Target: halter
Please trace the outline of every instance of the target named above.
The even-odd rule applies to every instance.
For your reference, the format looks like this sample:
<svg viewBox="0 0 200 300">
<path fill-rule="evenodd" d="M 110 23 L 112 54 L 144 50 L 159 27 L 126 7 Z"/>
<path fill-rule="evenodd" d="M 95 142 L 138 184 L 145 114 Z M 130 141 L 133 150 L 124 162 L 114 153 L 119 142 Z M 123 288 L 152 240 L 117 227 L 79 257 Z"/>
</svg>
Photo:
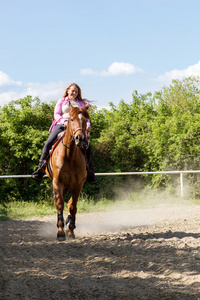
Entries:
<svg viewBox="0 0 200 300">
<path fill-rule="evenodd" d="M 81 128 L 77 128 L 73 133 L 72 127 L 71 130 L 71 137 L 72 137 L 70 141 L 66 143 L 63 143 L 63 138 L 62 141 L 63 146 L 64 146 L 68 149 L 72 149 L 72 147 L 68 147 L 67 145 L 74 141 L 75 141 L 75 135 L 77 132 L 78 131 L 82 131 L 85 136 L 85 132 L 86 130 L 80 127 Z M 71 123 L 71 119 L 69 119 L 70 124 Z M 74 143 L 73 148 L 75 145 Z"/>
</svg>

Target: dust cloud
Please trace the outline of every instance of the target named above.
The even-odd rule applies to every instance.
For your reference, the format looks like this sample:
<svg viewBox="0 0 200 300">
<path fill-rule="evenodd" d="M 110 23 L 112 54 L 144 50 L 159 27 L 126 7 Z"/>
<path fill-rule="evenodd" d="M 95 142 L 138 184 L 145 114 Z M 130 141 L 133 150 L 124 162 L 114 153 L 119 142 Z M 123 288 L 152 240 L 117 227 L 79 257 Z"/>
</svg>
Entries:
<svg viewBox="0 0 200 300">
<path fill-rule="evenodd" d="M 182 207 L 188 206 L 192 206 L 192 201 L 187 200 L 186 195 L 188 195 L 189 187 L 185 185 L 187 192 L 185 194 L 185 198 L 180 196 L 180 187 L 178 183 L 174 195 L 170 195 L 169 191 L 150 190 L 152 189 L 142 187 L 140 180 L 127 179 L 123 187 L 119 188 L 115 188 L 115 200 L 113 204 L 108 206 L 108 208 L 103 212 L 94 212 L 86 214 L 77 214 L 77 224 L 76 235 L 82 236 L 83 235 L 97 234 L 102 233 L 129 230 L 138 227 L 145 227 L 167 219 L 169 220 L 178 217 L 177 212 L 177 207 L 181 212 Z M 176 212 L 173 213 L 174 208 Z"/>
<path fill-rule="evenodd" d="M 143 227 L 151 225 L 166 219 L 175 218 L 177 217 L 173 213 L 173 208 L 182 207 L 186 205 L 191 205 L 188 200 L 183 199 L 178 196 L 170 196 L 166 191 L 152 191 L 148 189 L 144 189 L 138 193 L 138 188 L 135 192 L 135 188 L 139 185 L 133 181 L 129 181 L 125 188 L 119 188 L 115 190 L 115 200 L 113 204 L 108 206 L 103 212 L 94 210 L 93 212 L 81 214 L 77 211 L 76 222 L 77 227 L 75 230 L 76 237 L 80 237 L 104 233 L 122 231 L 132 229 L 138 227 Z M 55 238 L 57 232 L 56 221 L 57 216 L 55 208 L 55 216 L 50 216 L 47 223 L 43 223 L 42 229 L 39 234 L 50 238 Z M 66 211 L 64 211 L 64 216 L 66 217 Z"/>
</svg>

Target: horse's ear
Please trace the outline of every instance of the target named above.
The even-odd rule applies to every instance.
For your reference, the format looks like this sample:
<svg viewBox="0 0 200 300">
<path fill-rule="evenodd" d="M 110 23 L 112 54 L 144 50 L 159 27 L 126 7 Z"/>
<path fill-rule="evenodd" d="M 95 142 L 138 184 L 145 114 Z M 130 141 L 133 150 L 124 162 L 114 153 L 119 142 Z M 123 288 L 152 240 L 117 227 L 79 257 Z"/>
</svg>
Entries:
<svg viewBox="0 0 200 300">
<path fill-rule="evenodd" d="M 71 104 L 72 103 L 69 101 L 69 106 L 71 110 L 73 107 Z"/>
<path fill-rule="evenodd" d="M 85 106 L 85 108 L 87 111 L 90 106 L 88 102 Z"/>
</svg>

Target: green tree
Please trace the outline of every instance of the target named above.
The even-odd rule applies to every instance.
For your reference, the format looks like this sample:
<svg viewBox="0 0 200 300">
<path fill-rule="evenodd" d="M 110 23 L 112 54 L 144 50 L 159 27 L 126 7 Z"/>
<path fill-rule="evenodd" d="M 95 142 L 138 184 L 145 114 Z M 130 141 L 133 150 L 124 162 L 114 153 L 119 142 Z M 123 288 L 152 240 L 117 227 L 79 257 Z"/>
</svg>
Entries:
<svg viewBox="0 0 200 300">
<path fill-rule="evenodd" d="M 3 175 L 12 175 L 16 174 L 23 175 L 31 174 L 36 167 L 38 162 L 42 147 L 49 134 L 48 130 L 53 118 L 52 111 L 53 113 L 54 104 L 41 103 L 38 97 L 33 99 L 30 95 L 24 98 L 14 101 L 12 101 L 1 109 L 0 118 L 1 147 L 0 156 L 0 173 Z M 27 189 L 27 185 L 29 182 L 29 187 L 33 188 L 37 191 L 37 186 L 26 179 L 13 180 L 12 179 L 1 181 L 2 188 L 1 191 L 1 199 L 11 198 L 16 196 L 20 198 L 29 198 L 30 193 Z M 37 192 L 40 192 L 39 187 Z"/>
<path fill-rule="evenodd" d="M 200 137 L 200 93 L 199 89 L 200 81 L 198 77 L 189 77 L 182 80 L 172 80 L 171 84 L 162 88 L 161 91 L 155 93 L 154 97 L 157 104 L 156 111 L 156 117 L 151 129 L 152 133 L 152 149 L 154 154 L 151 158 L 152 164 L 154 170 L 186 170 L 199 169 Z M 164 176 L 158 175 L 154 177 L 154 184 L 160 185 L 161 180 Z M 194 181 L 192 177 L 197 179 L 198 175 L 187 175 L 189 182 L 193 185 Z"/>
<path fill-rule="evenodd" d="M 129 105 L 122 100 L 121 100 L 117 108 L 112 104 L 110 105 L 111 109 L 107 115 L 107 126 L 101 133 L 97 146 L 99 150 L 103 154 L 109 155 L 109 159 L 113 162 L 114 170 L 127 171 L 140 171 L 144 169 L 144 166 L 148 167 L 148 154 L 146 150 L 148 143 L 149 132 L 148 128 L 155 113 L 154 108 L 154 103 L 150 93 L 139 95 L 136 90 L 133 94 L 133 100 Z"/>
<path fill-rule="evenodd" d="M 158 104 L 156 110 L 157 114 L 154 125 L 152 129 L 152 136 L 154 143 L 154 151 L 156 159 L 161 161 L 160 168 L 164 169 L 171 168 L 178 170 L 183 169 L 199 168 L 200 136 L 200 92 L 198 88 L 200 81 L 198 77 L 189 77 L 182 80 L 173 80 L 171 85 L 168 87 L 164 87 L 159 93 L 155 93 L 155 98 Z"/>
</svg>

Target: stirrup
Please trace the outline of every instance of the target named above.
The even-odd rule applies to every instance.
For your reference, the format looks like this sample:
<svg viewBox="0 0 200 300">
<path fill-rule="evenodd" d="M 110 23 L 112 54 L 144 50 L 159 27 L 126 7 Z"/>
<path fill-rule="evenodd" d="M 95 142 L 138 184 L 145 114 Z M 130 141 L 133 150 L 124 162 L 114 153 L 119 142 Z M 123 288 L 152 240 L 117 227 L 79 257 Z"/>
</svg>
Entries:
<svg viewBox="0 0 200 300">
<path fill-rule="evenodd" d="M 90 183 L 94 184 L 98 182 L 98 180 L 94 173 L 92 173 L 90 172 L 87 177 L 87 182 Z"/>
<path fill-rule="evenodd" d="M 43 177 L 45 173 L 45 169 L 47 161 L 45 160 L 41 163 L 40 163 L 39 167 L 36 171 L 32 173 L 31 177 L 36 180 L 42 180 Z"/>
<path fill-rule="evenodd" d="M 36 180 L 42 180 L 45 173 L 44 170 L 40 169 L 37 170 L 33 173 L 32 173 L 31 177 Z"/>
</svg>

